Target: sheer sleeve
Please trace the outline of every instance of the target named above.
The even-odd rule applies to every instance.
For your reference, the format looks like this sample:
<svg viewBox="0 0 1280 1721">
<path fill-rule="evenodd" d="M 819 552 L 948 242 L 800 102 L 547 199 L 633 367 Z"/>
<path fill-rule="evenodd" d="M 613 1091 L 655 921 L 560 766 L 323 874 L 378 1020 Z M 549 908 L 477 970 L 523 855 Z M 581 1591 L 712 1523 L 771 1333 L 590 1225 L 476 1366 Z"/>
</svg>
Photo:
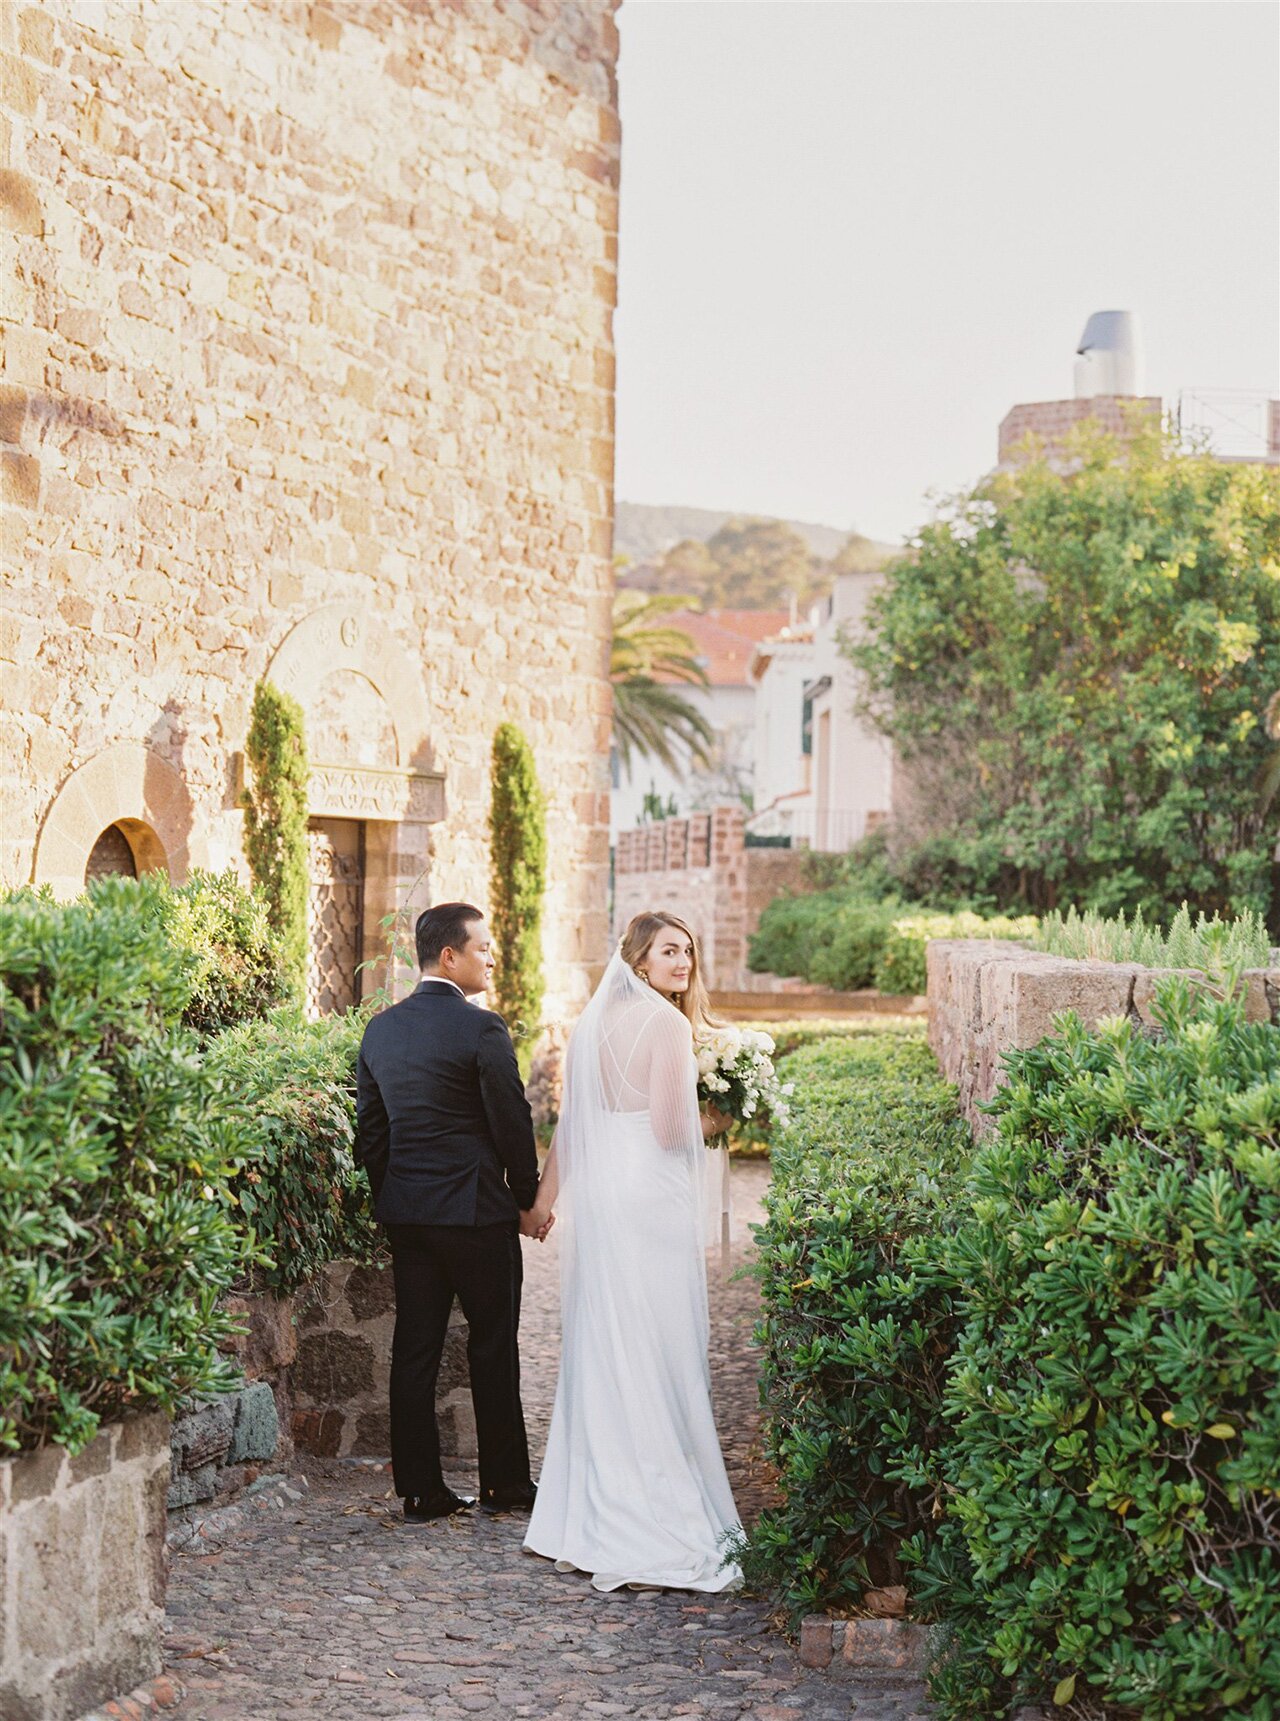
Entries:
<svg viewBox="0 0 1280 1721">
<path fill-rule="evenodd" d="M 687 1018 L 672 1009 L 652 1012 L 646 1028 L 647 1050 L 647 1094 L 651 1125 L 658 1142 L 667 1150 L 701 1152 L 703 1145 L 696 1090 L 696 1065 L 693 1057 L 691 1032 Z"/>
</svg>

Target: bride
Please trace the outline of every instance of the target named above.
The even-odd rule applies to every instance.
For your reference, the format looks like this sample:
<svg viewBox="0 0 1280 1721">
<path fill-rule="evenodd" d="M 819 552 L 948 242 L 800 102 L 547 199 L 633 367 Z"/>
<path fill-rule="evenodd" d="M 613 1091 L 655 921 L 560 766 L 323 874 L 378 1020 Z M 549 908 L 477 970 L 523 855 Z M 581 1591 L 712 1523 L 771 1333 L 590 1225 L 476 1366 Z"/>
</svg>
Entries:
<svg viewBox="0 0 1280 1721">
<path fill-rule="evenodd" d="M 547 1226 L 559 1190 L 562 1197 L 562 1357 L 548 1445 L 524 1547 L 588 1574 L 599 1591 L 634 1584 L 712 1591 L 731 1589 L 742 1581 L 737 1565 L 725 1563 L 720 1544 L 741 1528 L 720 1451 L 710 1400 L 705 1246 L 718 1232 L 719 1212 L 705 1139 L 731 1121 L 716 1112 L 698 1113 L 692 1031 L 708 1010 L 693 935 L 675 915 L 652 911 L 633 918 L 572 1038 L 567 1052 L 561 1113 L 533 1216 Z"/>
</svg>

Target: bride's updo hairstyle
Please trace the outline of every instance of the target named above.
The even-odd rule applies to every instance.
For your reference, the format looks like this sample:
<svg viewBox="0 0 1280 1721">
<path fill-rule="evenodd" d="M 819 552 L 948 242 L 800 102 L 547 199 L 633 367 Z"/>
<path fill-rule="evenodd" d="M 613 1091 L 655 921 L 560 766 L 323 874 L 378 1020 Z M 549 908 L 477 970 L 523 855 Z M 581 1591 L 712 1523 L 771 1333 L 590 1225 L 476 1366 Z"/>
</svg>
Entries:
<svg viewBox="0 0 1280 1721">
<path fill-rule="evenodd" d="M 688 1018 L 694 1030 L 714 1024 L 707 993 L 701 974 L 698 939 L 692 930 L 682 919 L 666 911 L 644 911 L 634 916 L 627 926 L 619 946 L 622 958 L 633 971 L 643 968 L 645 959 L 658 936 L 664 929 L 676 929 L 689 939 L 692 951 L 688 984 L 676 1007 Z"/>
</svg>

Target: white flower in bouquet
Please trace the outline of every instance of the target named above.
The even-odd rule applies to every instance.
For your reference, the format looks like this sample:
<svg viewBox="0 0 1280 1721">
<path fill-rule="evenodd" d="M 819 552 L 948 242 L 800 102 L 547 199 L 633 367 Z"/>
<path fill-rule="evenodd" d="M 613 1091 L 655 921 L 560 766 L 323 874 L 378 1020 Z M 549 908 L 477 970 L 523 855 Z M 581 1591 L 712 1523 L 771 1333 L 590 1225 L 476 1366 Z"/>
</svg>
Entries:
<svg viewBox="0 0 1280 1721">
<path fill-rule="evenodd" d="M 774 1042 L 767 1033 L 726 1025 L 712 1028 L 697 1040 L 695 1048 L 699 1077 L 699 1098 L 739 1122 L 747 1122 L 766 1110 L 772 1122 L 785 1123 L 787 1108 L 782 1086 L 778 1083 L 772 1060 Z M 708 1146 L 722 1146 L 726 1137 L 720 1135 L 709 1139 Z"/>
</svg>

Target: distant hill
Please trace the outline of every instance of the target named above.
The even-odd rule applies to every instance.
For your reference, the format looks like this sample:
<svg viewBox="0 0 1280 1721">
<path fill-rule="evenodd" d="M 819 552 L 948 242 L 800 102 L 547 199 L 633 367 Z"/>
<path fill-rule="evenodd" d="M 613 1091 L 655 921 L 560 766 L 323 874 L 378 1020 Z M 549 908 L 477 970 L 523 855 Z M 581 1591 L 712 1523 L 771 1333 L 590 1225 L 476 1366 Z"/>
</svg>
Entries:
<svg viewBox="0 0 1280 1721">
<path fill-rule="evenodd" d="M 750 514 L 746 511 L 720 511 L 678 506 L 654 506 L 617 501 L 615 505 L 614 552 L 638 563 L 650 563 L 676 543 L 689 539 L 706 542 L 730 519 L 746 517 L 768 519 L 777 517 Z M 823 559 L 831 558 L 845 541 L 851 530 L 810 523 L 787 521 L 788 525 L 802 537 L 814 555 Z"/>
</svg>

